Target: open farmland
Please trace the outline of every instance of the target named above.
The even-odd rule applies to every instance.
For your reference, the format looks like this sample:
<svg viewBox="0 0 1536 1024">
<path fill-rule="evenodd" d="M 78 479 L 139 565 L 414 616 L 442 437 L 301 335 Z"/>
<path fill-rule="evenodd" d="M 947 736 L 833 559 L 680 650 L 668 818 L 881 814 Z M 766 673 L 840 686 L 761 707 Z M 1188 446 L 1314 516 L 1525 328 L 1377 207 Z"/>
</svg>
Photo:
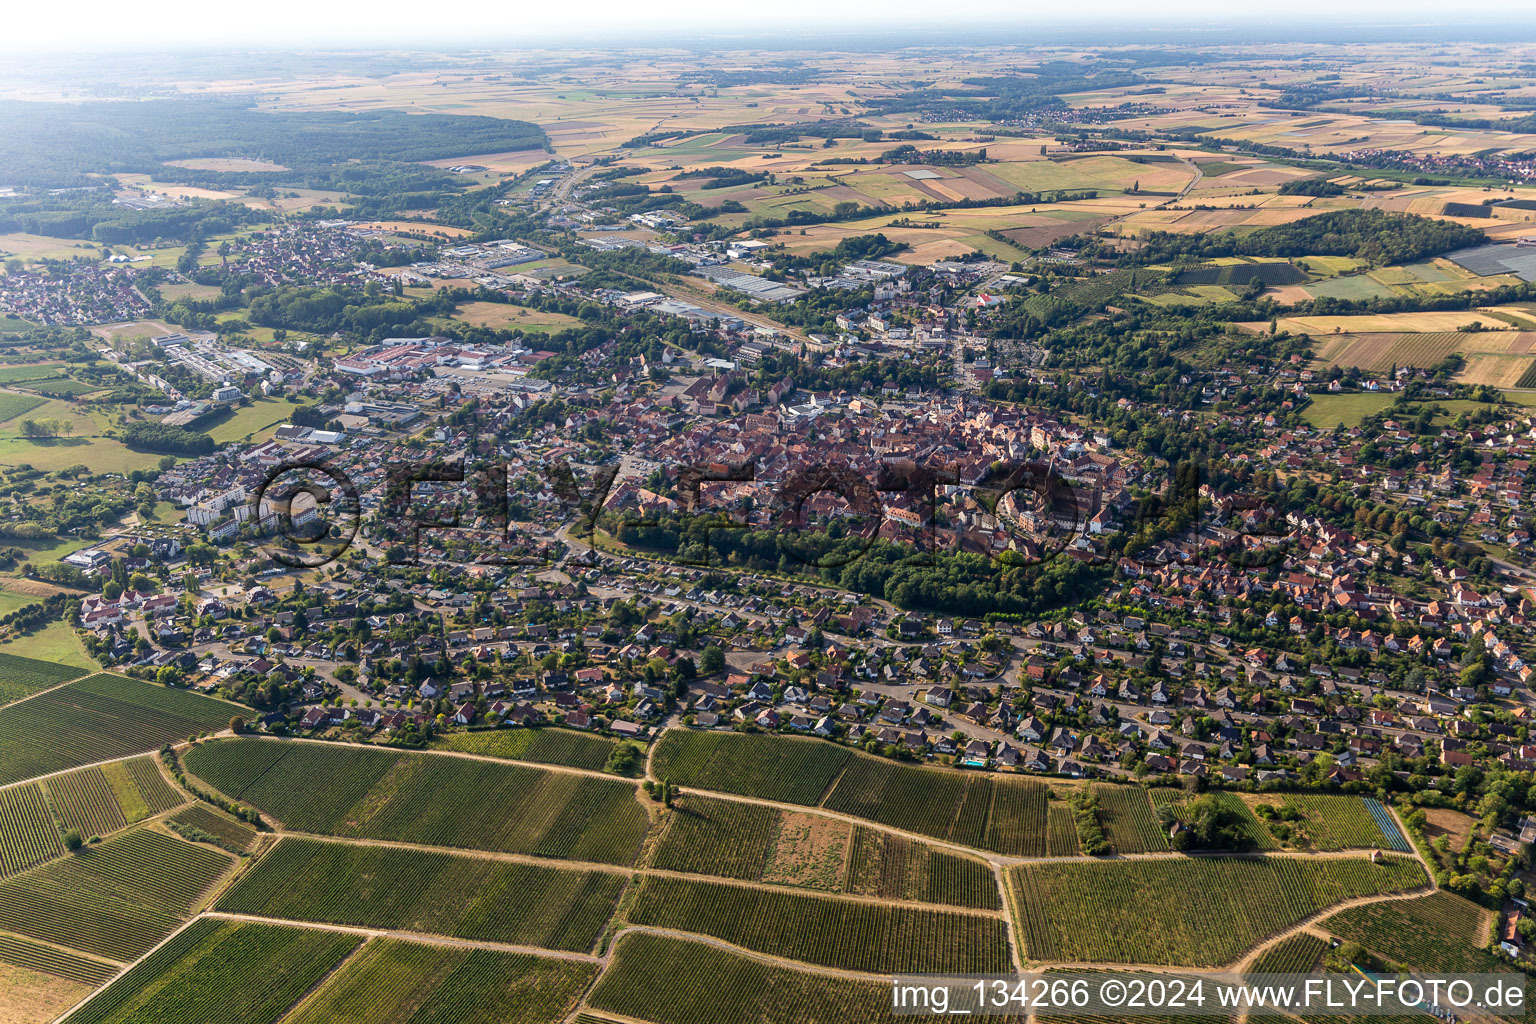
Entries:
<svg viewBox="0 0 1536 1024">
<path fill-rule="evenodd" d="M 33 968 L 13 965 L 0 958 L 0 1013 L 8 1024 L 43 1024 L 55 1020 L 89 994 L 95 985 L 70 980 Z"/>
<path fill-rule="evenodd" d="M 0 884 L 0 929 L 124 962 L 141 955 L 176 928 L 233 862 L 227 855 L 140 827 Z"/>
<path fill-rule="evenodd" d="M 191 733 L 226 728 L 231 716 L 244 710 L 238 706 L 192 693 L 99 673 L 0 710 L 0 784 L 155 749 L 167 742 L 183 740 Z"/>
<path fill-rule="evenodd" d="M 218 813 L 199 803 L 192 805 L 168 820 L 174 829 L 178 825 L 187 830 L 183 838 L 195 838 L 200 833 L 213 841 L 217 845 L 231 852 L 242 853 L 248 850 L 258 834 L 255 829 L 228 816 Z"/>
<path fill-rule="evenodd" d="M 1159 824 L 1147 790 L 1138 786 L 1097 785 L 1091 790 L 1098 799 L 1106 838 L 1115 852 L 1120 854 L 1162 851 L 1169 849 L 1166 832 Z"/>
<path fill-rule="evenodd" d="M 1533 315 L 1529 310 L 1516 306 L 1460 310 L 1396 313 L 1292 316 L 1278 318 L 1278 330 L 1320 338 L 1334 333 L 1350 334 L 1373 333 L 1438 333 L 1455 332 L 1475 322 L 1481 323 L 1486 331 L 1513 331 L 1519 319 L 1529 320 Z M 1269 322 L 1240 324 L 1254 332 L 1268 332 Z"/>
<path fill-rule="evenodd" d="M 705 934 L 748 949 L 813 964 L 869 973 L 912 972 L 983 972 L 1008 970 L 1011 964 L 1006 924 L 1000 917 L 952 911 L 931 910 L 751 888 L 739 885 L 653 876 L 645 879 L 626 916 L 631 923 Z"/>
<path fill-rule="evenodd" d="M 1311 396 L 1311 401 L 1303 411 L 1303 415 L 1307 422 L 1319 430 L 1331 430 L 1341 423 L 1347 428 L 1358 426 L 1368 417 L 1384 411 L 1394 404 L 1396 396 L 1390 393 L 1318 394 Z"/>
<path fill-rule="evenodd" d="M 845 891 L 851 894 L 877 897 L 884 899 L 937 903 L 999 911 L 1002 905 L 996 876 L 985 862 L 934 847 L 921 841 L 861 827 L 854 828 L 853 845 L 848 859 Z"/>
<path fill-rule="evenodd" d="M 221 921 L 207 918 L 197 921 L 86 1004 L 69 1019 L 76 1024 L 124 1024 L 152 1020 L 162 1024 L 272 1024 L 354 950 L 361 941 L 353 935 L 259 923 Z"/>
<path fill-rule="evenodd" d="M 1450 892 L 1438 891 L 1420 898 L 1349 908 L 1324 920 L 1320 927 L 1344 939 L 1355 941 L 1379 956 L 1413 970 L 1474 973 L 1501 970 L 1503 962 L 1484 950 L 1489 934 L 1489 913 L 1480 906 Z"/>
<path fill-rule="evenodd" d="M 1400 332 L 1349 333 L 1328 335 L 1319 339 L 1314 350 L 1317 362 L 1329 366 L 1355 367 L 1384 375 L 1394 367 L 1434 368 L 1452 355 L 1460 355 L 1467 363 L 1456 375 L 1456 379 L 1472 384 L 1486 384 L 1496 387 L 1515 387 L 1536 362 L 1536 332 L 1496 330 L 1481 332 L 1404 333 Z"/>
<path fill-rule="evenodd" d="M 818 815 L 685 793 L 674 808 L 651 865 L 655 868 L 899 900 L 936 903 L 987 909 L 1001 909 L 995 876 L 985 862 L 936 848 L 928 844 Z"/>
<path fill-rule="evenodd" d="M 652 757 L 653 776 L 681 786 L 715 790 L 739 795 L 816 806 L 852 754 L 847 748 L 818 740 L 670 730 L 659 740 Z"/>
<path fill-rule="evenodd" d="M 826 801 L 827 808 L 908 831 L 968 846 L 1016 856 L 1038 856 L 1044 853 L 1046 825 L 1046 786 L 1042 783 L 903 766 L 885 760 L 860 756 L 851 763 Z"/>
<path fill-rule="evenodd" d="M 97 767 L 88 767 L 49 778 L 45 783 L 49 797 L 60 820 L 66 827 L 78 829 L 82 837 L 102 836 L 182 804 L 188 799 L 171 786 L 158 771 L 151 755 L 123 761 L 116 761 Z"/>
<path fill-rule="evenodd" d="M 58 826 L 50 812 L 41 787 L 36 783 L 0 790 L 0 878 L 12 875 L 61 855 L 64 851 Z"/>
<path fill-rule="evenodd" d="M 669 819 L 667 830 L 652 861 L 656 868 L 749 880 L 760 880 L 777 835 L 780 815 L 776 808 L 687 794 L 678 800 Z"/>
<path fill-rule="evenodd" d="M 1010 868 L 1009 879 L 1025 955 L 1034 960 L 1209 966 L 1225 965 L 1262 939 L 1342 901 L 1357 897 L 1408 891 L 1428 884 L 1422 868 L 1415 860 L 1389 856 L 1376 866 L 1364 858 L 1309 861 L 1291 858 L 1179 858 L 1120 862 L 1032 864 Z"/>
<path fill-rule="evenodd" d="M 78 830 L 82 837 L 104 836 L 126 826 L 128 822 L 101 769 L 97 768 L 86 768 L 48 779 L 49 794 L 63 824 Z"/>
<path fill-rule="evenodd" d="M 688 940 L 649 934 L 628 934 L 617 943 L 612 964 L 587 1001 L 596 1010 L 661 1024 L 890 1024 L 909 1019 L 892 1015 L 889 980 L 861 980 L 815 975 Z M 989 1017 L 1002 1024 L 1022 1024 L 1024 1017 Z"/>
<path fill-rule="evenodd" d="M 469 949 L 386 939 L 371 940 L 285 1018 L 285 1024 L 330 1024 L 342 1020 L 423 1024 L 560 1024 L 598 973 L 596 965 L 485 949 Z"/>
<path fill-rule="evenodd" d="M 618 744 L 615 740 L 567 729 L 551 728 L 521 728 L 488 730 L 454 733 L 433 739 L 431 748 L 538 763 L 562 765 L 594 771 L 602 770 L 610 754 Z"/>
<path fill-rule="evenodd" d="M 1392 843 L 1362 798 L 1355 796 L 1327 794 L 1287 794 L 1279 801 L 1279 805 L 1294 807 L 1303 817 L 1291 825 L 1303 832 L 1314 849 L 1325 851 L 1359 848 L 1392 848 Z"/>
<path fill-rule="evenodd" d="M 1248 973 L 1309 973 L 1328 947 L 1327 941 L 1315 935 L 1303 932 L 1279 941 L 1256 956 L 1248 968 Z"/>
<path fill-rule="evenodd" d="M 0 652 L 0 704 L 6 704 L 80 677 L 86 673 L 82 670 L 71 666 Z"/>
<path fill-rule="evenodd" d="M 491 860 L 463 854 L 372 846 L 285 837 L 219 900 L 218 910 L 275 918 L 380 928 L 580 952 L 590 950 L 614 910 L 626 876 L 612 871 L 576 870 Z"/>
<path fill-rule="evenodd" d="M 6 964 L 50 975 L 54 977 L 93 987 L 104 984 L 120 971 L 116 965 L 72 953 L 47 945 L 9 936 L 0 936 L 0 964 Z"/>
<path fill-rule="evenodd" d="M 631 782 L 443 755 L 404 753 L 353 746 L 269 740 L 241 739 L 202 744 L 185 755 L 186 769 L 229 796 L 249 803 L 296 831 L 355 838 L 388 840 L 618 864 L 632 863 L 650 822 Z M 472 800 L 457 797 L 472 792 Z"/>
</svg>

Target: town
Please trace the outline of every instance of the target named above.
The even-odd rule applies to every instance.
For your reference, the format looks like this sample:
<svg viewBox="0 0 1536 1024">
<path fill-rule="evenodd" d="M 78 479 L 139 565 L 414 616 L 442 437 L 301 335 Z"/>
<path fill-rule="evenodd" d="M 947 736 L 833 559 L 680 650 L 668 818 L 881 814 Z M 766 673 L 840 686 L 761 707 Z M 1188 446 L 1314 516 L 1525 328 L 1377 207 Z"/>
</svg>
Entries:
<svg viewBox="0 0 1536 1024">
<path fill-rule="evenodd" d="M 1536 570 L 1528 553 L 1536 514 L 1536 188 L 1530 181 L 1532 44 L 1437 41 L 1437 52 L 1374 36 L 1354 43 L 1027 44 L 731 51 L 545 50 L 228 55 L 228 68 L 97 69 L 97 92 L 43 63 L 0 85 L 0 257 L 0 980 L 23 1022 L 497 1020 L 577 1024 L 892 1021 L 889 977 L 1078 970 L 1421 976 L 1536 972 L 1531 846 L 1536 839 Z"/>
</svg>

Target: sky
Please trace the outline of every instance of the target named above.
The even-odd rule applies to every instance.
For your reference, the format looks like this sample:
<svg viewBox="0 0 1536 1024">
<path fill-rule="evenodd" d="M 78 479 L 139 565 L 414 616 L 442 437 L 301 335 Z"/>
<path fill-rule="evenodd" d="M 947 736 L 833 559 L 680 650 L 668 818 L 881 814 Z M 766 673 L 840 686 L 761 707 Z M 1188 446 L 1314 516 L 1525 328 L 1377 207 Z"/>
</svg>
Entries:
<svg viewBox="0 0 1536 1024">
<path fill-rule="evenodd" d="M 69 4 L 15 3 L 0 19 L 0 51 L 11 55 L 200 48 L 338 48 L 583 44 L 745 38 L 772 32 L 782 38 L 815 40 L 823 32 L 899 33 L 915 42 L 1004 29 L 1013 41 L 1027 42 L 1032 34 L 1070 33 L 1084 39 L 1137 25 L 1195 40 L 1212 29 L 1230 26 L 1256 8 L 1223 0 L 1097 0 L 1081 7 L 1052 0 L 970 0 L 958 5 L 937 5 L 931 0 L 778 0 L 767 3 L 722 4 L 719 0 L 584 0 L 575 4 L 505 0 L 452 0 L 443 4 L 423 4 L 416 0 L 373 0 L 367 4 L 316 0 L 257 0 L 248 4 L 199 0 L 161 0 L 152 4 L 125 4 L 117 0 L 75 0 Z M 1424 38 L 1498 38 L 1515 15 L 1522 24 L 1536 22 L 1529 0 L 1483 0 L 1473 18 L 1462 17 L 1442 29 L 1435 26 L 1454 17 L 1440 0 L 1289 0 L 1280 8 L 1264 5 L 1248 24 L 1260 33 L 1270 26 L 1281 33 L 1332 39 L 1341 20 L 1370 29 L 1419 31 Z"/>
</svg>

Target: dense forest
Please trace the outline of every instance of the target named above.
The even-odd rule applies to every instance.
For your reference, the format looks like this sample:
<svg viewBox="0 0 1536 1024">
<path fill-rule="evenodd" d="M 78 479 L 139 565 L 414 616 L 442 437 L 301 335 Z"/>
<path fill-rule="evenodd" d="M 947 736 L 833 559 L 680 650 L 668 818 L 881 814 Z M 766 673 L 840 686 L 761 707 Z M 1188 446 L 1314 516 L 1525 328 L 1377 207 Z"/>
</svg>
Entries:
<svg viewBox="0 0 1536 1024">
<path fill-rule="evenodd" d="M 1298 257 L 1311 255 L 1355 257 L 1377 265 L 1414 262 L 1451 250 L 1484 244 L 1485 235 L 1473 228 L 1410 214 L 1387 213 L 1379 210 L 1357 209 L 1326 213 L 1291 223 L 1262 228 L 1242 237 L 1230 231 L 1207 235 L 1148 232 L 1141 247 L 1127 258 L 1144 265 L 1184 259 L 1206 260 L 1225 256 Z"/>
<path fill-rule="evenodd" d="M 388 110 L 345 112 L 265 112 L 250 108 L 243 100 L 194 99 L 115 103 L 0 102 L 0 137 L 8 140 L 0 156 L 0 181 L 13 186 L 44 187 L 76 186 L 88 183 L 87 174 L 147 173 L 162 181 L 215 186 L 281 184 L 324 188 L 318 182 L 339 182 L 349 161 L 401 163 L 546 147 L 548 139 L 533 123 L 480 116 L 416 114 Z M 174 162 L 203 158 L 239 158 L 276 163 L 282 170 L 213 171 L 174 166 Z"/>
<path fill-rule="evenodd" d="M 1048 110 L 1064 108 L 1063 94 L 1127 87 L 1144 83 L 1140 76 L 1123 70 L 1064 61 L 1044 62 L 1028 76 L 990 76 L 965 78 L 961 88 L 930 86 L 916 89 L 879 102 L 882 114 L 914 111 L 969 120 L 980 119 L 1008 122 Z"/>
<path fill-rule="evenodd" d="M 235 203 L 202 201 L 141 210 L 113 203 L 109 192 L 92 190 L 63 196 L 25 197 L 0 201 L 0 233 L 25 232 L 53 237 L 88 239 L 108 245 L 141 244 L 159 239 L 179 241 L 227 233 L 243 225 L 270 220 L 269 215 Z"/>
</svg>

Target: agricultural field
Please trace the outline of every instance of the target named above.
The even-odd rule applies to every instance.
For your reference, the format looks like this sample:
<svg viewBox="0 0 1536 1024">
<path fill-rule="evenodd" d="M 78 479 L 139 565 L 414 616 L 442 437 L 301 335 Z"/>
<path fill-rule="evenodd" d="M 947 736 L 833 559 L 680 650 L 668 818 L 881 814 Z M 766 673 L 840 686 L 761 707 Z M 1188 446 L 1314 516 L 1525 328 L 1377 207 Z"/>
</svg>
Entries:
<svg viewBox="0 0 1536 1024">
<path fill-rule="evenodd" d="M 1276 806 L 1293 806 L 1303 817 L 1290 823 L 1293 829 L 1299 829 L 1310 847 L 1323 852 L 1355 848 L 1390 848 L 1393 844 L 1363 799 L 1355 796 L 1328 794 L 1286 794 Z"/>
<path fill-rule="evenodd" d="M 27 873 L 0 883 L 0 930 L 125 962 L 142 955 L 178 926 L 233 863 L 231 857 L 142 827 L 109 839 Z"/>
<path fill-rule="evenodd" d="M 1214 791 L 1205 794 L 1217 803 L 1240 819 L 1240 825 L 1253 850 L 1271 851 L 1280 849 L 1281 845 L 1264 822 L 1257 818 L 1247 802 L 1238 794 L 1222 791 Z M 1158 788 L 1150 791 L 1155 807 L 1170 805 L 1182 816 L 1185 794 L 1181 789 Z"/>
<path fill-rule="evenodd" d="M 0 391 L 0 423 L 16 418 L 37 408 L 45 403 L 44 399 L 34 396 L 8 391 Z"/>
<path fill-rule="evenodd" d="M 187 770 L 233 799 L 243 800 L 296 831 L 353 838 L 386 840 L 616 864 L 633 863 L 650 822 L 631 782 L 444 755 L 407 753 L 335 744 L 249 739 L 201 743 L 182 759 Z"/>
<path fill-rule="evenodd" d="M 249 850 L 258 833 L 248 825 L 210 809 L 202 804 L 194 804 L 169 819 L 170 826 L 185 838 L 203 841 L 198 834 L 209 837 L 208 841 L 230 852 L 239 854 Z"/>
<path fill-rule="evenodd" d="M 654 876 L 646 877 L 626 915 L 630 923 L 705 934 L 751 950 L 828 967 L 871 973 L 910 972 L 983 972 L 1008 970 L 1011 964 L 1006 924 L 1000 917 L 966 912 L 930 910 L 708 882 Z"/>
<path fill-rule="evenodd" d="M 461 752 L 528 762 L 562 765 L 600 772 L 619 741 L 568 729 L 552 728 L 518 728 L 452 733 L 432 739 L 431 749 Z"/>
<path fill-rule="evenodd" d="M 1260 940 L 1349 898 L 1409 891 L 1428 883 L 1421 866 L 1411 858 L 1387 857 L 1375 866 L 1366 859 L 1305 860 L 1293 858 L 1179 858 L 1114 862 L 1030 864 L 1009 869 L 1009 882 L 1025 953 L 1032 960 L 1208 966 L 1227 965 Z"/>
<path fill-rule="evenodd" d="M 220 911 L 291 920 L 369 927 L 580 952 L 590 951 L 615 909 L 626 875 L 614 871 L 578 870 L 492 860 L 469 855 L 285 837 L 217 902 Z"/>
<path fill-rule="evenodd" d="M 853 754 L 848 749 L 819 740 L 722 733 L 669 730 L 659 740 L 652 757 L 652 774 L 674 785 L 713 790 L 745 796 L 815 806 Z"/>
<path fill-rule="evenodd" d="M 500 330 L 520 329 L 526 332 L 545 333 L 584 326 L 582 320 L 562 313 L 542 311 L 510 303 L 475 301 L 461 304 L 450 319 L 469 325 Z"/>
<path fill-rule="evenodd" d="M 8 936 L 0 936 L 0 963 L 50 975 L 54 977 L 92 987 L 104 984 L 120 971 L 116 965 L 89 958 L 46 945 Z"/>
<path fill-rule="evenodd" d="M 0 654 L 22 657 L 26 661 L 42 661 L 54 666 L 78 669 L 80 674 L 99 671 L 100 665 L 86 653 L 71 624 L 57 619 L 35 632 L 14 637 L 0 646 Z M 42 561 L 49 557 L 44 551 L 32 550 L 32 556 L 35 561 Z M 67 553 L 70 544 L 60 541 L 54 543 L 60 554 Z M 25 656 L 18 654 L 23 651 L 27 652 Z"/>
<path fill-rule="evenodd" d="M 78 829 L 82 837 L 102 836 L 185 803 L 187 798 L 172 787 L 159 772 L 151 755 L 70 772 L 50 778 L 45 783 L 49 797 L 60 820 L 66 827 Z"/>
<path fill-rule="evenodd" d="M 1247 969 L 1247 973 L 1309 973 L 1328 947 L 1327 941 L 1313 934 L 1302 932 L 1282 940 L 1258 954 Z"/>
<path fill-rule="evenodd" d="M 330 1024 L 341 1019 L 394 1024 L 558 1024 L 566 1018 L 597 974 L 596 965 L 492 950 L 432 945 L 387 939 L 371 940 L 285 1018 L 285 1024 Z"/>
<path fill-rule="evenodd" d="M 1459 355 L 1467 364 L 1455 375 L 1457 380 L 1471 384 L 1486 384 L 1500 388 L 1518 386 L 1536 363 L 1536 332 L 1525 330 L 1492 330 L 1479 332 L 1450 331 L 1435 333 L 1377 332 L 1332 334 L 1319 339 L 1314 350 L 1319 365 L 1353 367 L 1385 375 L 1393 367 L 1433 368 L 1452 355 Z"/>
<path fill-rule="evenodd" d="M 1109 785 L 1095 785 L 1092 791 L 1098 800 L 1106 838 L 1115 852 L 1120 854 L 1165 851 L 1169 848 L 1167 836 L 1158 821 L 1147 790 L 1139 786 Z"/>
<path fill-rule="evenodd" d="M 1320 927 L 1343 939 L 1357 942 L 1375 954 L 1412 970 L 1447 973 L 1476 973 L 1502 970 L 1504 962 L 1483 949 L 1488 940 L 1490 914 L 1483 908 L 1459 896 L 1441 890 L 1419 898 L 1349 908 L 1324 920 Z"/>
<path fill-rule="evenodd" d="M 1079 840 L 1070 808 L 1058 800 L 1049 804 L 1047 808 L 1047 832 L 1046 855 L 1052 857 L 1080 855 L 1081 851 Z"/>
<path fill-rule="evenodd" d="M 996 876 L 985 862 L 933 847 L 923 842 L 862 827 L 854 828 L 853 843 L 848 860 L 844 890 L 850 894 L 886 899 L 936 903 L 990 910 L 1003 909 Z"/>
<path fill-rule="evenodd" d="M 908 1019 L 892 1016 L 889 980 L 862 980 L 814 975 L 684 939 L 647 934 L 629 934 L 619 940 L 612 964 L 587 1000 L 592 1009 L 660 1024 L 889 1024 Z M 1022 1024 L 1024 1018 L 994 1017 L 1001 1024 Z"/>
<path fill-rule="evenodd" d="M 62 855 L 64 850 L 59 829 L 50 811 L 41 787 L 34 783 L 0 790 L 0 878 L 7 877 Z"/>
<path fill-rule="evenodd" d="M 124 1024 L 152 1020 L 160 1024 L 271 1024 L 353 952 L 361 940 L 355 935 L 258 923 L 225 921 L 205 918 L 194 923 L 92 999 L 69 1019 L 76 1024 Z"/>
<path fill-rule="evenodd" d="M 1011 856 L 1041 856 L 1045 851 L 1047 788 L 1043 783 L 904 766 L 882 759 L 858 756 L 851 762 L 824 804 L 828 809 L 860 817 L 894 828 Z"/>
<path fill-rule="evenodd" d="M 17 655 L 0 651 L 0 704 L 10 703 L 77 678 L 85 674 L 84 670 L 74 667 Z"/>
<path fill-rule="evenodd" d="M 1396 333 L 1433 333 L 1455 332 L 1474 322 L 1480 322 L 1487 331 L 1514 330 L 1518 320 L 1530 321 L 1533 315 L 1529 310 L 1516 306 L 1497 306 L 1463 310 L 1396 313 L 1329 315 L 1284 317 L 1278 318 L 1278 330 L 1320 338 L 1335 333 L 1352 334 L 1389 332 Z M 1268 332 L 1268 322 L 1238 325 L 1256 332 Z"/>
<path fill-rule="evenodd" d="M 1396 396 L 1389 393 L 1336 394 L 1315 394 L 1302 412 L 1303 418 L 1317 430 L 1332 430 L 1341 423 L 1345 428 L 1357 427 L 1368 417 L 1384 411 L 1394 404 Z"/>
<path fill-rule="evenodd" d="M 935 848 L 923 842 L 812 814 L 685 793 L 676 803 L 651 864 L 654 868 L 906 901 L 936 903 L 993 910 L 1001 908 L 995 876 L 985 862 Z"/>
<path fill-rule="evenodd" d="M 94 986 L 68 980 L 37 970 L 11 965 L 0 958 L 0 1020 L 8 1024 L 45 1024 L 56 1019 L 89 994 Z"/>
<path fill-rule="evenodd" d="M 126 826 L 128 822 L 101 768 L 86 768 L 50 778 L 47 783 L 49 795 L 61 821 L 67 827 L 75 829 L 85 838 L 105 836 Z"/>
<path fill-rule="evenodd" d="M 661 869 L 756 881 L 761 879 L 778 833 L 780 814 L 778 808 L 706 797 L 695 794 L 686 794 L 677 800 L 652 864 Z"/>
<path fill-rule="evenodd" d="M 236 705 L 195 694 L 107 674 L 97 674 L 0 709 L 0 784 L 155 749 L 165 743 L 185 739 L 189 734 L 227 727 L 230 717 L 245 710 Z"/>
</svg>

